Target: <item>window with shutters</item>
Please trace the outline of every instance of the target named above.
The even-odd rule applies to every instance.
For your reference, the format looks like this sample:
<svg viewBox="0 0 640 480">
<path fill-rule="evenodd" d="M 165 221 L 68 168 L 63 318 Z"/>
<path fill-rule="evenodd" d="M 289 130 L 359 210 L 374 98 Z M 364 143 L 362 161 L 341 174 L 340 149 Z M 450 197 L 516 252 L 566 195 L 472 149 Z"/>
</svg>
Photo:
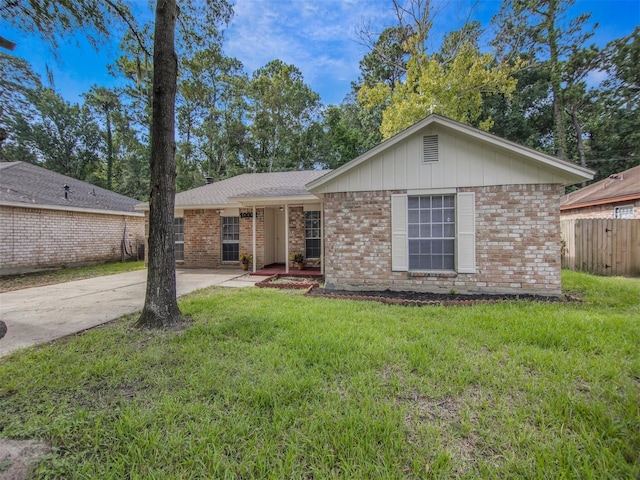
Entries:
<svg viewBox="0 0 640 480">
<path fill-rule="evenodd" d="M 432 196 L 408 196 L 408 246 L 409 260 L 408 264 L 409 270 L 455 270 L 455 239 L 456 235 L 455 216 L 455 195 L 434 195 Z"/>
<path fill-rule="evenodd" d="M 391 195 L 391 258 L 392 270 L 397 272 L 406 271 L 419 273 L 432 271 L 441 272 L 476 273 L 475 216 L 475 196 L 474 192 L 442 193 L 427 195 L 420 193 L 419 195 L 395 194 Z"/>
<path fill-rule="evenodd" d="M 439 158 L 438 135 L 427 135 L 423 137 L 423 163 L 431 163 L 438 162 Z"/>
</svg>

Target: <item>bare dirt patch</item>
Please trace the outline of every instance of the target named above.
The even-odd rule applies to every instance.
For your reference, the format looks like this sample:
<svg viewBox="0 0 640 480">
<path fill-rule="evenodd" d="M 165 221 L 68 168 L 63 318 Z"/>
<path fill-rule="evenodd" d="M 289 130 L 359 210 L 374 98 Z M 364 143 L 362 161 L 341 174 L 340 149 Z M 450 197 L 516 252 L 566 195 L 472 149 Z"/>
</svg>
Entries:
<svg viewBox="0 0 640 480">
<path fill-rule="evenodd" d="M 0 438 L 0 480 L 28 480 L 32 473 L 35 465 L 41 457 L 52 453 L 51 447 L 44 443 L 31 440 L 21 441 L 4 439 Z"/>
</svg>

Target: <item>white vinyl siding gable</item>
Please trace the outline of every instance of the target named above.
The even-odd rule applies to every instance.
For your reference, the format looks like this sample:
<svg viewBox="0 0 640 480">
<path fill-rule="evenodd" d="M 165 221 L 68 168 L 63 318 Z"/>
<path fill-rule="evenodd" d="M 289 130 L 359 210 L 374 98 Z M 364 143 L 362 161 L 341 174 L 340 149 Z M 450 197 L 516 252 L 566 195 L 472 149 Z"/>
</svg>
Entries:
<svg viewBox="0 0 640 480">
<path fill-rule="evenodd" d="M 326 193 L 368 191 L 388 191 L 422 189 L 436 189 L 519 184 L 543 184 L 572 183 L 571 175 L 565 173 L 558 167 L 543 164 L 524 155 L 458 132 L 432 125 L 413 135 L 376 153 L 356 167 L 333 178 L 317 188 L 312 188 L 313 193 Z M 425 161 L 425 141 L 428 137 L 437 139 L 437 161 Z"/>
<path fill-rule="evenodd" d="M 394 193 L 391 197 L 391 247 L 392 271 L 408 271 L 407 224 L 408 207 L 407 200 L 407 195 L 395 195 Z"/>
</svg>

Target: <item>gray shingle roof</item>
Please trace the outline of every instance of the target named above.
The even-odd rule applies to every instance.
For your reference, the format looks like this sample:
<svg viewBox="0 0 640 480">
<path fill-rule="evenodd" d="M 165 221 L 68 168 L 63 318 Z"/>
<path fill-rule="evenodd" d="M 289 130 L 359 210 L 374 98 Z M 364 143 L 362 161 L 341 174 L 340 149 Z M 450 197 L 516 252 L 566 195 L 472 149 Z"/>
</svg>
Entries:
<svg viewBox="0 0 640 480">
<path fill-rule="evenodd" d="M 313 170 L 311 171 L 301 171 L 266 173 L 244 174 L 207 185 L 176 194 L 175 206 L 179 208 L 189 206 L 212 206 L 230 204 L 234 204 L 233 197 L 272 197 L 309 195 L 305 185 L 329 172 L 329 170 Z"/>
<path fill-rule="evenodd" d="M 29 163 L 20 162 L 0 162 L 0 203 L 6 202 L 26 204 L 33 206 L 51 206 L 125 212 L 133 212 L 138 200 L 95 186 L 89 183 L 51 171 Z M 65 198 L 65 185 L 68 186 L 67 198 Z"/>
</svg>

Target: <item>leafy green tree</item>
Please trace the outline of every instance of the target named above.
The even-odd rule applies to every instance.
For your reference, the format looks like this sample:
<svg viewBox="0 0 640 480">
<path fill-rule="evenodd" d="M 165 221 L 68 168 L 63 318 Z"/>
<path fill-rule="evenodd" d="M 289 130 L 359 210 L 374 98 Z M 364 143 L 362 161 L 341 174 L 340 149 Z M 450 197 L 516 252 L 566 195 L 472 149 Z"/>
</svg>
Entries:
<svg viewBox="0 0 640 480">
<path fill-rule="evenodd" d="M 406 72 L 407 66 L 407 54 L 404 47 L 409 34 L 403 27 L 399 26 L 385 28 L 372 45 L 370 51 L 360 60 L 359 65 L 361 77 L 358 83 L 372 87 L 378 83 L 384 83 L 392 90 L 398 81 L 400 81 Z"/>
<path fill-rule="evenodd" d="M 500 13 L 493 19 L 499 30 L 494 43 L 501 54 L 521 55 L 523 53 L 529 53 L 529 57 L 547 64 L 554 122 L 554 136 L 553 141 L 555 153 L 559 158 L 567 159 L 567 149 L 565 113 L 563 103 L 563 63 L 573 51 L 579 50 L 593 33 L 584 29 L 591 15 L 586 13 L 569 20 L 565 17 L 569 8 L 576 0 L 504 0 Z"/>
<path fill-rule="evenodd" d="M 381 108 L 368 109 L 357 101 L 356 93 L 352 93 L 346 97 L 344 102 L 338 106 L 332 105 L 327 108 L 324 113 L 324 124 L 326 147 L 325 166 L 334 169 L 362 154 L 380 143 L 382 137 L 379 130 L 381 118 Z"/>
<path fill-rule="evenodd" d="M 31 161 L 51 170 L 82 180 L 87 179 L 100 160 L 99 150 L 101 141 L 99 128 L 92 119 L 88 109 L 65 101 L 51 89 L 38 89 L 27 94 L 36 111 L 35 117 L 27 119 L 20 113 L 16 114 L 10 128 L 16 144 L 21 145 L 28 154 L 23 158 L 12 158 L 12 160 L 20 160 Z"/>
<path fill-rule="evenodd" d="M 20 112 L 22 122 L 35 114 L 29 96 L 31 91 L 41 88 L 41 83 L 39 78 L 33 71 L 28 63 L 24 60 L 0 51 L 0 161 L 4 160 L 3 148 L 7 148 L 14 153 L 10 153 L 13 158 L 30 157 L 29 153 L 16 144 L 12 143 L 9 125 Z M 5 146 L 7 140 L 9 144 Z"/>
<path fill-rule="evenodd" d="M 62 1 L 40 0 L 24 0 L 20 1 L 2 0 L 0 4 L 0 14 L 5 22 L 14 27 L 25 32 L 37 35 L 53 48 L 54 54 L 60 41 L 69 35 L 79 31 L 83 31 L 83 36 L 95 47 L 124 23 L 134 30 L 135 22 L 128 3 L 117 0 L 68 0 Z"/>
<path fill-rule="evenodd" d="M 360 98 L 366 105 L 373 106 L 386 103 L 381 126 L 381 132 L 384 138 L 389 138 L 431 113 L 438 113 L 458 121 L 476 125 L 482 129 L 488 130 L 492 125 L 492 118 L 481 119 L 485 96 L 498 93 L 508 97 L 512 94 L 516 86 L 516 81 L 512 74 L 519 66 L 497 65 L 492 55 L 480 53 L 471 43 L 467 42 L 461 46 L 455 57 L 449 63 L 441 63 L 436 55 L 430 56 L 423 53 L 414 53 L 409 61 L 406 79 L 392 91 L 381 83 L 370 89 L 365 86 L 360 90 Z"/>
<path fill-rule="evenodd" d="M 114 162 L 115 162 L 114 155 L 113 120 L 114 111 L 120 108 L 120 102 L 117 93 L 112 90 L 102 87 L 93 86 L 85 96 L 85 104 L 97 113 L 104 126 L 104 141 L 106 152 L 107 167 L 106 174 L 106 189 L 113 190 Z"/>
<path fill-rule="evenodd" d="M 490 131 L 499 136 L 546 153 L 553 154 L 553 134 L 554 128 L 552 107 L 549 101 L 549 75 L 547 70 L 541 66 L 536 68 L 532 67 L 525 68 L 515 71 L 513 75 L 517 82 L 516 91 L 509 97 L 499 94 L 484 97 L 482 120 L 489 117 L 494 121 Z"/>
<path fill-rule="evenodd" d="M 205 174 L 219 180 L 237 173 L 241 168 L 240 160 L 244 145 L 247 127 L 243 121 L 247 110 L 244 94 L 246 90 L 247 78 L 242 71 L 242 65 L 238 60 L 224 56 L 220 44 L 212 44 L 208 48 L 197 51 L 194 56 L 183 61 L 182 79 L 179 85 L 180 97 L 180 104 L 178 108 L 178 130 L 181 136 L 179 146 L 180 172 L 177 180 L 186 179 L 183 186 L 189 188 L 190 180 L 203 182 Z"/>
<path fill-rule="evenodd" d="M 255 172 L 296 170 L 312 168 L 319 160 L 311 149 L 304 146 L 315 143 L 321 129 L 315 128 L 315 124 L 319 123 L 320 105 L 320 96 L 304 83 L 301 72 L 294 65 L 287 65 L 279 60 L 275 60 L 254 72 L 247 93 L 249 104 L 249 145 L 245 159 L 246 167 Z"/>
<path fill-rule="evenodd" d="M 640 27 L 637 27 L 630 35 L 614 40 L 607 45 L 600 57 L 600 68 L 609 74 L 599 91 L 594 92 L 593 111 L 588 124 L 587 166 L 597 170 L 596 179 L 602 179 L 640 164 L 640 103 Z"/>
</svg>

